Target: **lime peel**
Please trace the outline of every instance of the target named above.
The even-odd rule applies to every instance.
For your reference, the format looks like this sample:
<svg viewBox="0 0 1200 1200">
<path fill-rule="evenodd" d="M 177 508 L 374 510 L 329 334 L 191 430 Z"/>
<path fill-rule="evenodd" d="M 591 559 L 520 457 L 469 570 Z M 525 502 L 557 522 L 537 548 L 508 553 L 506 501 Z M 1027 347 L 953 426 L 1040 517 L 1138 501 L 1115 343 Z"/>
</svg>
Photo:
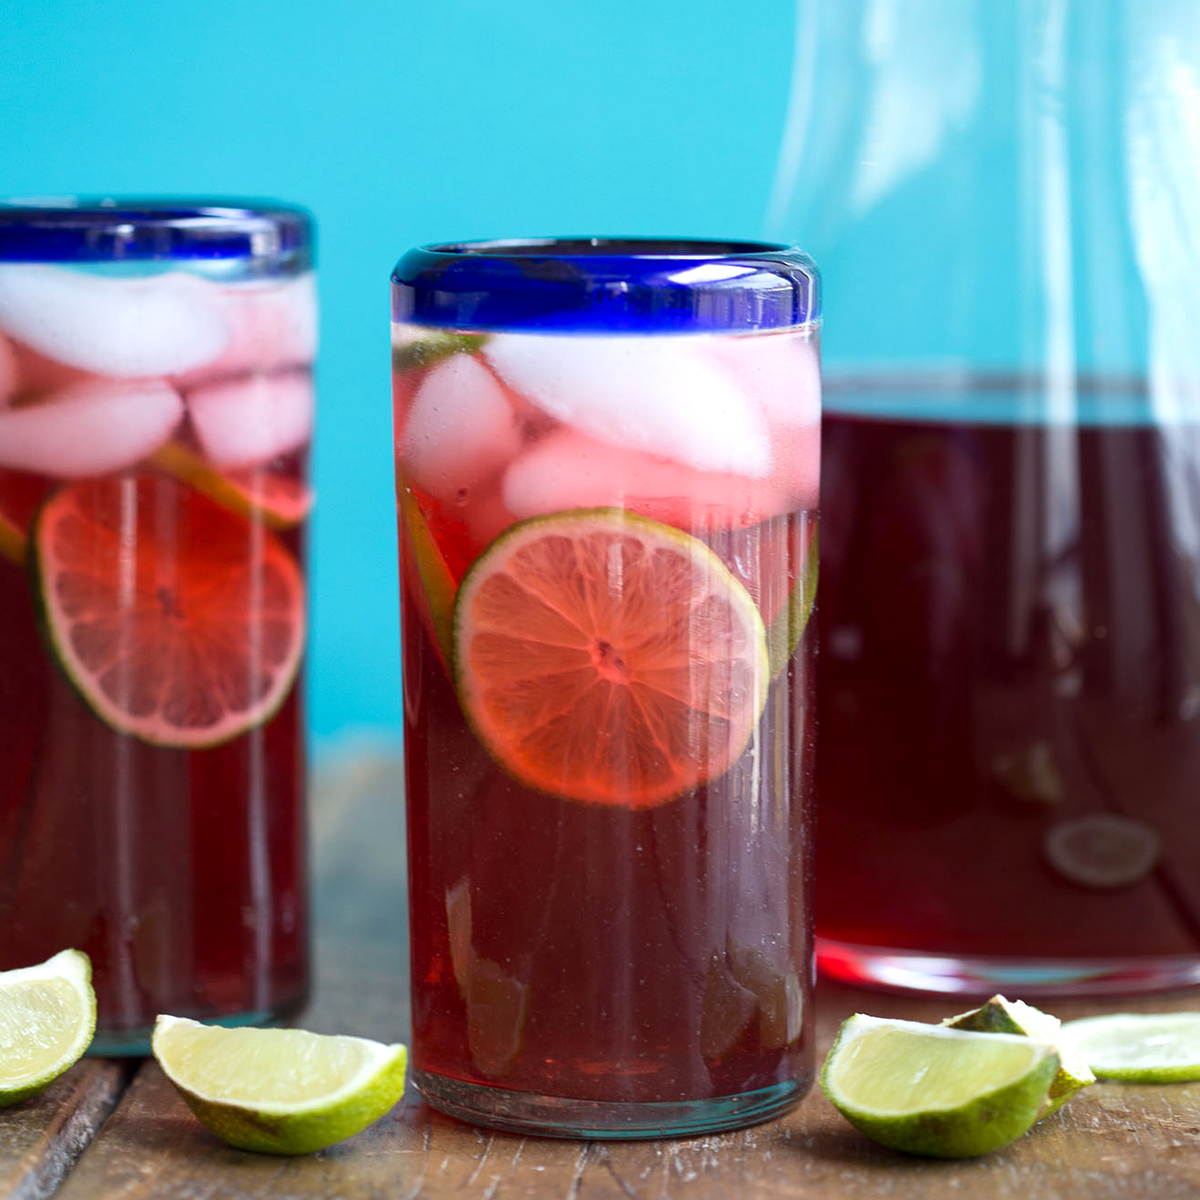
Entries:
<svg viewBox="0 0 1200 1200">
<path fill-rule="evenodd" d="M 1082 1018 L 1063 1024 L 1062 1039 L 1084 1059 L 1098 1078 L 1131 1082 L 1165 1083 L 1200 1080 L 1200 1012 L 1170 1012 L 1166 1013 L 1120 1013 Z"/>
<path fill-rule="evenodd" d="M 950 1158 L 978 1156 L 1002 1147 L 1027 1131 L 1037 1120 L 1060 1061 L 1053 1043 L 1010 1034 L 974 1032 L 855 1014 L 844 1022 L 826 1059 L 819 1082 L 827 1098 L 856 1128 L 881 1144 L 909 1154 Z"/>
<path fill-rule="evenodd" d="M 168 1078 L 203 1125 L 222 1140 L 243 1150 L 288 1155 L 313 1152 L 360 1132 L 392 1108 L 404 1091 L 407 1060 L 407 1047 L 354 1037 L 321 1035 L 297 1029 L 232 1028 L 204 1025 L 190 1019 L 159 1015 L 152 1038 L 152 1052 Z"/>
<path fill-rule="evenodd" d="M 93 1039 L 96 1021 L 96 1000 L 91 984 L 91 962 L 84 953 L 69 948 L 40 964 L 0 973 L 0 1108 L 7 1107 L 39 1092 L 60 1076 L 82 1056 Z"/>
<path fill-rule="evenodd" d="M 995 995 L 980 1007 L 944 1020 L 942 1024 L 950 1028 L 989 1033 L 1003 1033 L 1030 1037 L 1054 1043 L 1059 1055 L 1060 1067 L 1050 1087 L 1042 1117 L 1053 1114 L 1074 1095 L 1095 1081 L 1096 1077 L 1086 1061 L 1062 1035 L 1062 1023 L 1058 1018 L 1020 1000 L 1011 1001 L 1001 995 Z"/>
</svg>

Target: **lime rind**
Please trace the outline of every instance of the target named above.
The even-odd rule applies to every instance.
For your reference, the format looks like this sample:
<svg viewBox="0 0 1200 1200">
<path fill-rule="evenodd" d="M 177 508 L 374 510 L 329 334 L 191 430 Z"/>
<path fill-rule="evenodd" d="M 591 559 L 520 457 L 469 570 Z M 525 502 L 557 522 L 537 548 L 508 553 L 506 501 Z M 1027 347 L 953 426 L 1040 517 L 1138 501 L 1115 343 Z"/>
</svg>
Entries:
<svg viewBox="0 0 1200 1200">
<path fill-rule="evenodd" d="M 428 614 L 437 646 L 445 663 L 450 664 L 453 649 L 454 607 L 457 589 L 452 575 L 415 497 L 402 483 L 398 488 L 398 504 L 402 525 L 415 560 L 418 576 L 428 608 Z"/>
<path fill-rule="evenodd" d="M 386 1045 L 367 1039 L 322 1035 L 294 1029 L 256 1029 L 209 1026 L 184 1018 L 159 1015 L 152 1038 L 152 1054 L 201 1124 L 217 1137 L 242 1150 L 280 1155 L 313 1153 L 362 1131 L 389 1111 L 404 1093 L 408 1050 L 401 1044 Z M 264 1082 L 255 1052 L 265 1049 L 279 1075 L 276 1081 L 282 1093 L 304 1072 L 299 1065 L 311 1054 L 334 1057 L 340 1049 L 359 1063 L 339 1087 L 296 1100 L 239 1094 L 237 1077 L 223 1078 L 218 1096 L 211 1084 L 207 1090 L 191 1075 L 202 1075 L 214 1056 L 230 1069 L 255 1070 L 249 1090 L 260 1089 Z"/>
<path fill-rule="evenodd" d="M 981 1033 L 855 1014 L 844 1022 L 824 1064 L 819 1083 L 828 1099 L 856 1128 L 879 1143 L 908 1154 L 946 1158 L 974 1157 L 996 1150 L 1025 1133 L 1038 1118 L 1060 1061 L 1052 1043 L 1001 1033 Z M 886 1096 L 892 1103 L 881 1104 L 871 1094 Z"/>
<path fill-rule="evenodd" d="M 1169 1083 L 1200 1080 L 1200 1012 L 1170 1012 L 1166 1013 L 1117 1013 L 1083 1018 L 1064 1023 L 1062 1031 L 1063 1040 L 1084 1059 L 1096 1076 L 1102 1079 L 1130 1082 Z"/>
<path fill-rule="evenodd" d="M 457 332 L 436 328 L 420 328 L 420 332 L 415 332 L 418 327 L 408 326 L 396 326 L 393 333 L 392 360 L 393 371 L 402 372 L 428 367 L 457 353 L 477 354 L 487 342 L 489 335 Z"/>
<path fill-rule="evenodd" d="M 1059 1069 L 1049 1089 L 1042 1118 L 1057 1112 L 1068 1100 L 1084 1088 L 1095 1082 L 1096 1077 L 1084 1059 L 1062 1036 L 1062 1023 L 1058 1018 L 1020 1000 L 1010 1000 L 997 994 L 980 1007 L 942 1021 L 946 1027 L 984 1033 L 1002 1033 L 1030 1037 L 1050 1042 L 1056 1046 L 1060 1061 Z"/>
<path fill-rule="evenodd" d="M 84 952 L 67 949 L 40 964 L 0 973 L 0 1108 L 11 1106 L 43 1090 L 79 1060 L 91 1044 L 96 1026 L 96 999 L 91 984 L 91 963 Z M 61 1035 L 69 1031 L 69 1039 L 45 1061 L 36 1061 L 36 1050 L 64 1041 Z M 31 991 L 36 991 L 48 1011 L 41 1011 L 28 1003 Z M 73 1027 L 65 1023 L 73 1019 Z"/>
<path fill-rule="evenodd" d="M 744 586 L 704 542 L 676 528 L 618 507 L 567 510 L 532 517 L 507 527 L 475 559 L 459 584 L 454 610 L 452 669 L 462 709 L 477 738 L 501 768 L 522 784 L 549 795 L 578 801 L 606 804 L 627 803 L 643 808 L 671 801 L 687 789 L 720 777 L 736 762 L 750 740 L 764 709 L 771 675 L 765 626 L 758 608 Z M 568 537 L 621 528 L 650 541 L 668 545 L 703 563 L 709 579 L 721 588 L 744 618 L 755 650 L 754 693 L 746 707 L 740 739 L 732 739 L 730 753 L 719 771 L 703 773 L 683 783 L 674 783 L 634 799 L 576 789 L 556 788 L 500 751 L 479 718 L 475 683 L 465 663 L 464 646 L 471 633 L 468 611 L 480 584 L 510 554 L 538 534 L 556 532 Z"/>
<path fill-rule="evenodd" d="M 766 628 L 766 635 L 771 679 L 775 678 L 785 669 L 801 640 L 814 608 L 819 576 L 819 556 L 818 531 L 815 527 L 806 550 L 802 573 L 792 588 L 784 605 Z"/>
</svg>

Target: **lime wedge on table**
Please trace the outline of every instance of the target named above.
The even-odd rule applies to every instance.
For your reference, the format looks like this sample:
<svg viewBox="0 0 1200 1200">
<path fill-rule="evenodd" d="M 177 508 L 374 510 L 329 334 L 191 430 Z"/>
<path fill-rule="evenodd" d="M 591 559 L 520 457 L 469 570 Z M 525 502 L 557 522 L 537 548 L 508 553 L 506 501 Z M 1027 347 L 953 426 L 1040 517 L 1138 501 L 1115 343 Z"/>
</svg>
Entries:
<svg viewBox="0 0 1200 1200">
<path fill-rule="evenodd" d="M 1180 1082 L 1200 1080 L 1200 1012 L 1174 1012 L 1155 1014 L 1114 1014 L 1084 1018 L 1063 1024 L 1063 1040 L 1076 1051 L 1100 1078 L 1138 1082 Z"/>
<path fill-rule="evenodd" d="M 980 1033 L 855 1014 L 844 1022 L 822 1070 L 821 1087 L 831 1102 L 855 1127 L 883 1145 L 911 1154 L 950 1158 L 982 1155 L 1001 1147 L 1027 1131 L 1037 1119 L 1060 1061 L 1052 1043 L 1003 1033 Z"/>
<path fill-rule="evenodd" d="M 297 1029 L 225 1028 L 205 1025 L 184 1018 L 158 1016 L 152 1040 L 152 1053 L 202 1124 L 225 1142 L 243 1149 L 276 1154 L 302 1154 L 320 1149 L 361 1131 L 391 1109 L 404 1091 L 407 1048 L 354 1037 L 320 1035 Z"/>
<path fill-rule="evenodd" d="M 1072 1045 L 1063 1039 L 1059 1019 L 1019 1000 L 1011 1001 L 997 994 L 980 1007 L 941 1022 L 948 1027 L 986 1033 L 1004 1033 L 1030 1037 L 1054 1043 L 1060 1057 L 1060 1067 L 1050 1087 L 1043 1118 L 1056 1111 L 1076 1093 L 1095 1081 L 1095 1076 L 1085 1060 Z"/>
<path fill-rule="evenodd" d="M 38 965 L 0 973 L 0 1107 L 7 1107 L 45 1088 L 80 1058 L 92 1040 L 96 1019 L 96 1005 L 91 983 L 91 965 L 85 953 L 67 949 Z"/>
</svg>

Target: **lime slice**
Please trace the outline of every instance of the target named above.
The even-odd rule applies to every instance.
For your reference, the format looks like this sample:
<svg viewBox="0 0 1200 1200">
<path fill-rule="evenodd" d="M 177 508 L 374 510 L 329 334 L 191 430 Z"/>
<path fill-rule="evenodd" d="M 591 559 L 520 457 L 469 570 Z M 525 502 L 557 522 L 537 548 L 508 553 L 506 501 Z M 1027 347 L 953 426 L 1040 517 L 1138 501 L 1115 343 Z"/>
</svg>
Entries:
<svg viewBox="0 0 1200 1200">
<path fill-rule="evenodd" d="M 1053 1045 L 1048 1042 L 1002 1033 L 979 1033 L 855 1014 L 844 1022 L 824 1064 L 820 1085 L 831 1102 L 857 1129 L 884 1145 L 911 1154 L 950 1158 L 982 1155 L 1005 1145 L 1028 1130 L 1037 1119 L 1060 1062 Z"/>
<path fill-rule="evenodd" d="M 202 1124 L 225 1142 L 243 1149 L 276 1154 L 307 1154 L 360 1132 L 392 1108 L 404 1091 L 407 1048 L 354 1037 L 320 1035 L 297 1029 L 228 1028 L 204 1025 L 189 1019 L 160 1015 L 156 1022 L 151 1046 L 154 1057 Z"/>
<path fill-rule="evenodd" d="M 805 551 L 804 564 L 800 577 L 791 589 L 786 603 L 771 621 L 766 633 L 772 679 L 778 676 L 787 665 L 800 641 L 812 613 L 815 601 L 819 570 L 818 532 L 815 528 Z"/>
<path fill-rule="evenodd" d="M 447 665 L 451 661 L 453 630 L 453 615 L 456 587 L 452 574 L 416 498 L 408 488 L 400 485 L 397 493 L 402 535 L 406 538 L 411 549 L 416 566 L 426 610 L 423 614 L 431 628 L 436 645 Z"/>
<path fill-rule="evenodd" d="M 1200 1080 L 1200 1012 L 1175 1012 L 1156 1014 L 1113 1014 L 1079 1019 L 1065 1023 L 1062 1029 L 1063 1040 L 1083 1058 L 1099 1078 L 1137 1082 L 1180 1082 Z"/>
<path fill-rule="evenodd" d="M 1003 1033 L 1030 1037 L 1053 1043 L 1059 1053 L 1060 1067 L 1049 1089 L 1046 1107 L 1041 1116 L 1045 1117 L 1056 1111 L 1076 1093 L 1095 1081 L 1095 1076 L 1083 1057 L 1061 1037 L 1061 1020 L 1022 1001 L 1011 1001 L 998 994 L 980 1007 L 941 1022 L 947 1027 L 985 1033 Z"/>
<path fill-rule="evenodd" d="M 7 1107 L 45 1088 L 79 1059 L 91 1042 L 96 1022 L 96 1001 L 91 985 L 91 966 L 87 955 L 75 950 L 65 950 L 36 966 L 0 972 L 0 1107 Z"/>
<path fill-rule="evenodd" d="M 393 327 L 392 365 L 394 370 L 400 372 L 427 367 L 456 353 L 477 353 L 487 341 L 487 335 L 453 332 L 441 329 L 399 325 Z"/>
<path fill-rule="evenodd" d="M 763 710 L 770 674 L 762 616 L 747 591 L 704 543 L 672 527 L 617 509 L 590 509 L 533 518 L 510 527 L 482 552 L 461 582 L 455 607 L 454 662 L 459 696 L 470 723 L 496 759 L 516 778 L 547 793 L 594 803 L 646 807 L 662 803 L 699 783 L 721 777 L 743 752 Z"/>
<path fill-rule="evenodd" d="M 310 514 L 313 503 L 313 492 L 301 480 L 263 465 L 219 471 L 200 455 L 177 441 L 163 444 L 148 460 L 161 470 L 205 495 L 231 511 L 245 517 L 258 518 L 271 528 L 288 529 L 296 526 Z"/>
<path fill-rule="evenodd" d="M 156 745 L 195 748 L 220 744 L 266 722 L 283 705 L 297 677 L 305 636 L 304 583 L 295 559 L 279 539 L 168 478 L 148 476 L 103 478 L 62 487 L 39 509 L 31 539 L 31 564 L 45 637 L 66 677 L 93 712 L 110 727 Z"/>
</svg>

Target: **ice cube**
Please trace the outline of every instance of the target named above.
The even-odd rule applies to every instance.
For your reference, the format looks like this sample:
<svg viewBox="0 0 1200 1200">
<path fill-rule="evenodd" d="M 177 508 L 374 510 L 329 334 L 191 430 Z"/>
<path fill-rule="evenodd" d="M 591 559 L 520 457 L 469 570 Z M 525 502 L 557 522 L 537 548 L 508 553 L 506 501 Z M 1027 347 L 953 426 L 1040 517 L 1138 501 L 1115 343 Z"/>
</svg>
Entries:
<svg viewBox="0 0 1200 1200">
<path fill-rule="evenodd" d="M 42 264 L 0 264 L 0 327 L 35 350 L 66 365 L 108 376 L 126 378 L 178 374 L 214 360 L 230 342 L 230 328 L 214 297 L 213 285 L 178 271 L 145 278 L 109 278 Z"/>
<path fill-rule="evenodd" d="M 77 478 L 106 473 L 134 465 L 168 440 L 183 416 L 183 403 L 177 392 L 163 380 L 90 380 L 69 385 L 33 404 L 12 405 L 0 412 L 0 466 L 62 478 Z"/>
<path fill-rule="evenodd" d="M 770 447 L 765 417 L 729 373 L 707 350 L 707 337 L 569 336 L 499 334 L 490 339 L 483 352 L 505 382 L 542 409 L 582 433 L 623 448 L 658 455 L 699 470 L 726 472 L 752 477 L 766 477 L 770 467 Z"/>
<path fill-rule="evenodd" d="M 772 427 L 812 425 L 820 421 L 821 382 L 817 345 L 813 336 L 788 332 L 713 338 L 711 344 L 714 355 L 726 366 L 761 409 Z"/>
<path fill-rule="evenodd" d="M 407 481 L 447 505 L 468 498 L 515 457 L 522 443 L 517 419 L 504 387 L 475 355 L 456 354 L 431 367 L 418 388 L 400 434 L 400 464 Z"/>
<path fill-rule="evenodd" d="M 41 354 L 21 342 L 15 340 L 10 343 L 14 352 L 17 371 L 16 395 L 23 399 L 43 396 L 48 393 L 57 391 L 73 383 L 96 379 L 96 375 L 63 364 Z"/>
<path fill-rule="evenodd" d="M 19 370 L 15 350 L 11 342 L 0 333 L 0 407 L 4 407 L 16 392 L 18 387 Z"/>
<path fill-rule="evenodd" d="M 536 442 L 511 464 L 504 477 L 503 498 L 506 507 L 519 519 L 573 508 L 622 506 L 640 514 L 684 528 L 708 524 L 726 528 L 753 524 L 797 508 L 793 493 L 772 479 L 751 478 L 724 472 L 700 471 L 676 462 L 616 446 L 563 428 Z"/>
<path fill-rule="evenodd" d="M 309 366 L 315 358 L 317 347 L 317 306 L 314 273 L 307 273 L 285 281 L 239 283 L 214 288 L 214 297 L 231 332 L 230 340 L 222 353 L 204 366 L 177 377 L 176 383 L 185 390 L 199 383 L 250 371 L 275 372 L 291 367 Z"/>
<path fill-rule="evenodd" d="M 188 410 L 202 450 L 211 463 L 221 469 L 255 465 L 301 448 L 311 437 L 314 413 L 314 397 L 311 379 L 307 372 L 293 371 L 274 375 L 254 375 L 196 387 L 187 393 Z"/>
</svg>

